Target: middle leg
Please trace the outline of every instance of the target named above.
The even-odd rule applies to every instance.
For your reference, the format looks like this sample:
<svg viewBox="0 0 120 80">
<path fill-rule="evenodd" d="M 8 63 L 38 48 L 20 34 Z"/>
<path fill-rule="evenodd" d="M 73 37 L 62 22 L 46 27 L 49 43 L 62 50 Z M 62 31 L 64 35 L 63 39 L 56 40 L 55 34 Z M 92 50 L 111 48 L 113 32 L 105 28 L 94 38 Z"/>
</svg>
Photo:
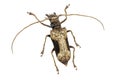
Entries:
<svg viewBox="0 0 120 80">
<path fill-rule="evenodd" d="M 74 52 L 75 52 L 75 48 L 72 46 L 70 46 L 68 47 L 73 49 L 73 58 L 72 60 L 74 68 L 77 70 L 77 66 L 76 66 L 74 61 L 75 57 L 75 53 Z"/>
</svg>

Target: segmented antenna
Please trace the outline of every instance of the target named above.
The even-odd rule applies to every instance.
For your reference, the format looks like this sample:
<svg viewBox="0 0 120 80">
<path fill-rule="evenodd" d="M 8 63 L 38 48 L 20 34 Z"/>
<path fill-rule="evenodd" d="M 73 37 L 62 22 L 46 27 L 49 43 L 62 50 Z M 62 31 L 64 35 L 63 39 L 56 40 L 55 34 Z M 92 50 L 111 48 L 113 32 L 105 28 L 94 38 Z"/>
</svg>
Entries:
<svg viewBox="0 0 120 80">
<path fill-rule="evenodd" d="M 78 14 L 67 14 L 67 16 L 74 16 L 72 15 L 76 16 L 80 16 L 87 17 L 97 20 L 102 26 L 104 31 L 105 29 L 103 23 L 98 19 L 95 17 L 86 15 Z M 61 14 L 58 16 L 66 16 L 66 14 Z"/>
<path fill-rule="evenodd" d="M 26 12 L 30 15 L 32 15 L 39 21 L 35 22 L 34 22 L 25 27 L 16 34 L 13 40 L 11 46 L 11 50 L 13 54 L 13 45 L 15 40 L 20 33 L 29 27 L 37 23 L 40 23 L 46 26 L 50 27 L 50 26 L 43 23 L 41 22 L 45 22 L 43 21 L 48 20 L 48 18 L 44 18 L 46 19 L 40 21 L 36 16 L 36 15 L 30 12 Z M 86 15 L 78 14 L 67 14 L 66 10 L 70 5 L 70 4 L 66 6 L 64 10 L 65 12 L 65 14 L 61 14 L 57 16 L 66 16 L 66 19 L 61 22 L 64 22 L 67 18 L 67 16 L 74 16 L 72 15 L 76 16 L 80 16 L 87 17 L 97 20 L 102 26 L 104 31 L 105 29 L 103 23 L 98 19 L 95 17 Z"/>
<path fill-rule="evenodd" d="M 20 33 L 29 27 L 37 23 L 44 22 L 44 21 L 49 19 L 46 18 L 45 19 L 40 21 L 34 22 L 25 27 L 16 34 L 12 42 L 11 47 L 12 55 L 13 53 L 13 45 L 15 40 Z"/>
</svg>

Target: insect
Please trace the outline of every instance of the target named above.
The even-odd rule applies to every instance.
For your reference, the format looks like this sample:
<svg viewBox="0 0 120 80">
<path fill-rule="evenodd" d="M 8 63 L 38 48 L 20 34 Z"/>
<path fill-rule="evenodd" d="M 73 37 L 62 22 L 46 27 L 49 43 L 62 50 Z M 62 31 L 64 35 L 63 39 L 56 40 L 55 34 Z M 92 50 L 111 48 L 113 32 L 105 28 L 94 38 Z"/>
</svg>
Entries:
<svg viewBox="0 0 120 80">
<path fill-rule="evenodd" d="M 73 46 L 69 45 L 67 34 L 69 31 L 73 37 L 74 41 L 76 46 L 80 47 L 80 46 L 76 41 L 75 36 L 74 36 L 72 31 L 71 30 L 67 30 L 64 26 L 64 28 L 61 27 L 61 24 L 67 20 L 67 16 L 71 16 L 75 15 L 78 16 L 82 16 L 92 18 L 98 21 L 103 27 L 104 30 L 104 26 L 102 22 L 96 18 L 91 16 L 78 14 L 67 14 L 67 10 L 66 12 L 67 8 L 71 5 L 70 4 L 66 6 L 64 10 L 65 14 L 62 14 L 58 15 L 54 12 L 53 14 L 46 14 L 47 18 L 46 18 L 43 20 L 39 20 L 36 15 L 31 12 L 26 12 L 30 15 L 34 16 L 37 20 L 37 22 L 32 23 L 25 27 L 20 31 L 17 33 L 12 42 L 11 46 L 12 54 L 13 52 L 13 44 L 18 35 L 24 30 L 32 25 L 37 23 L 41 23 L 41 24 L 50 28 L 52 28 L 52 31 L 51 29 L 50 34 L 46 35 L 45 40 L 43 46 L 43 48 L 41 52 L 41 56 L 43 55 L 45 47 L 45 45 L 47 37 L 51 38 L 52 42 L 54 46 L 54 47 L 51 52 L 52 57 L 54 62 L 54 64 L 56 68 L 57 73 L 59 74 L 59 70 L 56 64 L 56 62 L 54 58 L 53 53 L 55 51 L 57 59 L 63 64 L 67 66 L 67 64 L 71 57 L 71 52 L 70 50 L 72 47 L 73 51 L 73 57 L 72 62 L 75 69 L 77 70 L 77 66 L 76 66 L 74 61 L 75 55 L 75 48 Z M 42 22 L 47 21 L 45 20 L 49 20 L 50 21 L 50 25 L 48 25 Z M 60 16 L 65 16 L 65 20 L 64 18 L 61 22 L 59 19 Z"/>
</svg>

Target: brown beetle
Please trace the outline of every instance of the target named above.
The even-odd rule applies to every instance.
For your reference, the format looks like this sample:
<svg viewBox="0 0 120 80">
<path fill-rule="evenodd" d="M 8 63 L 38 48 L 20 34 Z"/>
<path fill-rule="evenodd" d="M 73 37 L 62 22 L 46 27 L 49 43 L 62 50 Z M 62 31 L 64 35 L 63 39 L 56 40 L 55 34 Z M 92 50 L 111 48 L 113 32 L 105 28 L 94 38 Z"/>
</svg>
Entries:
<svg viewBox="0 0 120 80">
<path fill-rule="evenodd" d="M 20 31 L 17 33 L 12 42 L 11 48 L 13 53 L 13 44 L 17 36 L 25 29 L 32 25 L 37 23 L 41 23 L 41 24 L 50 28 L 52 28 L 52 30 L 51 30 L 49 35 L 46 35 L 45 40 L 43 46 L 42 53 L 41 51 L 41 56 L 43 55 L 46 41 L 47 37 L 50 37 L 53 43 L 54 47 L 51 52 L 51 54 L 53 58 L 56 69 L 59 75 L 59 70 L 57 66 L 53 55 L 53 51 L 55 51 L 57 58 L 60 62 L 67 66 L 67 64 L 70 59 L 71 55 L 70 48 L 74 49 L 73 50 L 73 60 L 72 58 L 73 65 L 76 69 L 77 71 L 77 68 L 74 62 L 74 57 L 75 57 L 74 55 L 75 49 L 74 47 L 69 45 L 68 39 L 67 36 L 67 32 L 71 32 L 72 35 L 75 43 L 77 47 L 78 45 L 79 47 L 81 46 L 77 44 L 76 39 L 75 41 L 75 36 L 74 36 L 72 31 L 71 30 L 67 30 L 64 26 L 64 28 L 61 27 L 61 24 L 67 20 L 67 16 L 71 16 L 74 15 L 88 17 L 95 19 L 99 22 L 100 22 L 103 27 L 104 30 L 104 27 L 101 21 L 94 17 L 86 15 L 76 14 L 67 14 L 67 13 L 66 9 L 70 6 L 68 5 L 67 5 L 64 10 L 65 14 L 56 15 L 56 13 L 51 14 L 47 15 L 49 14 L 46 14 L 47 18 L 43 20 L 40 21 L 35 14 L 34 14 L 30 12 L 26 12 L 30 15 L 32 15 L 39 21 L 29 24 L 31 25 L 29 25 L 25 27 Z M 48 25 L 41 22 L 45 21 L 46 20 L 49 20 L 50 21 L 50 25 Z M 59 17 L 61 16 L 65 16 L 65 19 L 63 21 L 59 21 Z"/>
</svg>

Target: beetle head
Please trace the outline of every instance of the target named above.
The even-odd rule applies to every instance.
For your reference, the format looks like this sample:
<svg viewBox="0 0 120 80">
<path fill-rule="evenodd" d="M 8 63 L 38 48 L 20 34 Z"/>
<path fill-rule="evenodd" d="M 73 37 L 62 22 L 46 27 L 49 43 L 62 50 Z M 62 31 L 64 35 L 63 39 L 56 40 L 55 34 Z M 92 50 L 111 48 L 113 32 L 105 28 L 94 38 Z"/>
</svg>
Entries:
<svg viewBox="0 0 120 80">
<path fill-rule="evenodd" d="M 52 14 L 48 14 L 50 15 L 46 14 L 46 15 L 48 18 L 51 24 L 51 28 L 57 28 L 61 26 L 61 24 L 59 20 L 59 16 L 57 16 L 55 12 Z"/>
</svg>

